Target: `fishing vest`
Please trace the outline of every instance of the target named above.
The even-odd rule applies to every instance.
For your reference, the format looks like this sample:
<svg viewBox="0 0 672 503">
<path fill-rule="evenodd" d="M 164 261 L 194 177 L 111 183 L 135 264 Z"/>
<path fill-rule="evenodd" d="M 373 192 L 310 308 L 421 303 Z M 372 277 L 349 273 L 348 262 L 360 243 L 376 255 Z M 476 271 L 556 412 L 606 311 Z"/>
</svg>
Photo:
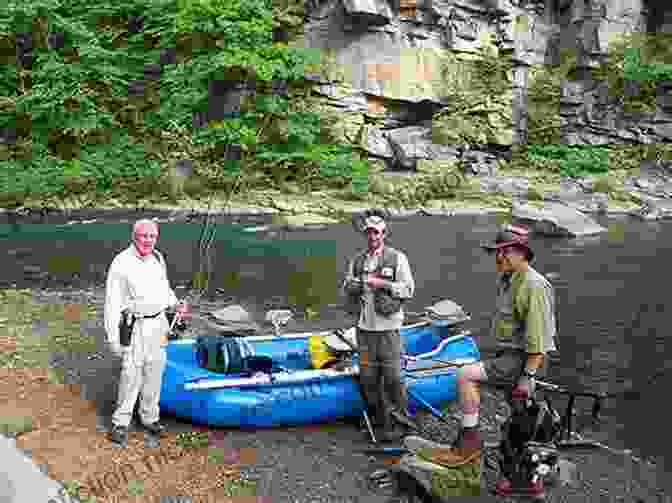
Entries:
<svg viewBox="0 0 672 503">
<path fill-rule="evenodd" d="M 381 258 L 378 261 L 378 265 L 376 269 L 372 271 L 365 271 L 368 272 L 380 274 L 385 279 L 391 281 L 396 281 L 396 273 L 398 261 L 398 251 L 393 248 L 385 246 L 383 249 Z M 366 249 L 356 257 L 353 266 L 353 276 L 360 278 L 365 274 L 364 268 L 364 264 L 366 260 L 368 251 Z"/>
<path fill-rule="evenodd" d="M 397 280 L 398 251 L 390 247 L 384 246 L 376 268 L 373 270 L 365 271 L 364 266 L 367 256 L 368 250 L 364 250 L 355 257 L 353 264 L 352 275 L 356 278 L 362 278 L 367 273 L 376 273 L 386 280 L 394 282 Z M 376 311 L 383 316 L 389 316 L 400 311 L 403 303 L 402 299 L 395 299 L 381 289 L 377 289 L 374 293 L 374 302 L 376 306 Z M 350 296 L 347 309 L 350 314 L 358 315 L 361 310 L 361 295 Z"/>
</svg>

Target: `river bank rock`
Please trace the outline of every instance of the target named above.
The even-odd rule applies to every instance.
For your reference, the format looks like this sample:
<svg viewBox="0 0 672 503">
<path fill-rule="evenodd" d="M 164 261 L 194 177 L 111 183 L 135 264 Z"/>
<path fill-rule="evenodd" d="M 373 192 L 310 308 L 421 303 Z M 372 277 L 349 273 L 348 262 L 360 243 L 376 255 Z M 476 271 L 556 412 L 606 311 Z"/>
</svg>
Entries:
<svg viewBox="0 0 672 503">
<path fill-rule="evenodd" d="M 662 220 L 672 218 L 672 200 L 645 196 L 643 199 L 643 204 L 638 208 L 629 212 L 630 215 L 637 218 L 648 221 Z"/>
<path fill-rule="evenodd" d="M 537 234 L 552 236 L 575 237 L 592 235 L 607 231 L 606 229 L 587 216 L 563 204 L 557 203 L 544 203 L 543 207 L 537 208 L 528 204 L 514 203 L 512 210 L 512 217 L 517 221 L 531 226 Z"/>
</svg>

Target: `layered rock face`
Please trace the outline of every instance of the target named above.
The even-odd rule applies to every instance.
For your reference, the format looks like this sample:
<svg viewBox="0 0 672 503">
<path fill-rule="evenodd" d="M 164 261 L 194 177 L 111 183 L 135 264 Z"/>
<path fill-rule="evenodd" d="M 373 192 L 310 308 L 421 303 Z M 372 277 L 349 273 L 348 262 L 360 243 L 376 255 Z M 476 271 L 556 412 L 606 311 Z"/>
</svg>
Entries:
<svg viewBox="0 0 672 503">
<path fill-rule="evenodd" d="M 564 83 L 560 107 L 561 123 L 561 137 L 566 144 L 623 144 L 668 142 L 672 140 L 672 82 L 659 82 L 657 105 L 655 112 L 628 114 L 618 104 L 621 96 L 611 96 L 606 84 L 587 77 Z M 560 45 L 566 47 L 577 47 L 579 51 L 579 71 L 598 67 L 607 50 L 609 42 L 623 33 L 642 32 L 653 29 L 659 32 L 666 31 L 665 18 L 672 16 L 672 8 L 667 13 L 658 9 L 649 10 L 643 0 L 593 0 L 593 5 L 586 6 L 583 2 L 565 0 L 560 2 L 561 9 L 557 12 L 557 20 L 561 36 Z M 633 87 L 637 87 L 637 82 L 632 82 Z M 651 19 L 652 15 L 661 20 Z"/>
<path fill-rule="evenodd" d="M 322 97 L 325 108 L 339 113 L 341 141 L 360 145 L 379 170 L 415 170 L 428 163 L 461 160 L 468 170 L 492 174 L 495 160 L 513 144 L 526 141 L 526 94 L 530 66 L 553 62 L 561 48 L 576 48 L 581 69 L 599 65 L 612 37 L 632 31 L 644 31 L 647 27 L 645 0 L 313 0 L 307 3 L 304 45 L 321 50 L 332 69 L 327 76 L 311 76 L 318 84 L 316 92 Z M 672 85 L 661 84 L 657 111 L 648 115 L 629 116 L 620 110 L 603 85 L 580 77 L 576 81 L 563 83 L 560 108 L 562 141 L 568 143 L 649 143 L 672 140 Z M 498 134 L 479 145 L 437 140 L 432 128 L 435 114 L 451 104 L 446 86 L 463 86 L 461 62 L 473 61 L 478 48 L 487 48 L 502 58 L 509 58 L 513 66 L 510 77 L 510 92 L 482 112 Z M 447 53 L 454 57 L 449 65 L 442 64 Z"/>
</svg>

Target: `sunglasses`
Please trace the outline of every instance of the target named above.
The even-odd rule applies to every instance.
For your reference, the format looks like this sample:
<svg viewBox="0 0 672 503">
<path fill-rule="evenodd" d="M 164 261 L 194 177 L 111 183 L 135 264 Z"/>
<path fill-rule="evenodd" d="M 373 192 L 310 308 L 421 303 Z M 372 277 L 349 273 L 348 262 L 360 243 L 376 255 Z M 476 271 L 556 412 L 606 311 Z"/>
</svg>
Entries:
<svg viewBox="0 0 672 503">
<path fill-rule="evenodd" d="M 507 256 L 508 254 L 508 248 L 498 248 L 494 249 L 486 249 L 486 254 L 497 257 L 498 256 L 502 255 L 503 256 Z"/>
</svg>

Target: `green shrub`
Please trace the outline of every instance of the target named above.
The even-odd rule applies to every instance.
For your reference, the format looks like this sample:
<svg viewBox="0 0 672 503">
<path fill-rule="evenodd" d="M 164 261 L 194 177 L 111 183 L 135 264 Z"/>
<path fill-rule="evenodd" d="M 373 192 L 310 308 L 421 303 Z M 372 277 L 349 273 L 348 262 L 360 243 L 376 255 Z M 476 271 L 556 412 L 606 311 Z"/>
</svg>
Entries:
<svg viewBox="0 0 672 503">
<path fill-rule="evenodd" d="M 188 449 L 195 449 L 208 447 L 209 440 L 208 439 L 208 432 L 198 432 L 193 431 L 189 432 L 178 432 L 176 435 L 176 444 L 181 447 Z"/>
<path fill-rule="evenodd" d="M 2 416 L 0 419 L 0 434 L 7 435 L 18 435 L 32 431 L 33 427 L 33 419 L 29 416 Z"/>
<path fill-rule="evenodd" d="M 12 56 L 0 66 L 0 127 L 17 129 L 17 144 L 0 147 L 0 183 L 6 204 L 18 205 L 28 197 L 65 196 L 95 190 L 107 194 L 122 186 L 131 201 L 150 193 L 171 159 L 181 156 L 193 160 L 196 174 L 213 187 L 246 187 L 238 180 L 243 172 L 266 166 L 287 172 L 287 177 L 308 178 L 314 183 L 335 179 L 362 192 L 362 166 L 348 149 L 319 142 L 322 126 L 318 113 L 297 110 L 296 92 L 305 92 L 304 72 L 306 65 L 319 63 L 319 52 L 272 42 L 274 30 L 295 31 L 302 25 L 302 4 L 294 0 L 123 0 L 111 3 L 92 3 L 81 0 L 45 0 L 9 3 L 0 16 L 0 48 L 4 54 L 13 53 L 16 32 L 33 33 L 33 64 L 24 66 Z M 208 87 L 213 80 L 245 80 L 256 82 L 256 96 L 221 123 L 193 130 L 192 115 L 208 108 Z M 225 158 L 227 144 L 244 145 L 241 160 Z M 288 81 L 289 96 L 274 95 L 272 81 Z M 145 71 L 161 62 L 160 81 L 147 80 Z M 273 125 L 281 121 L 291 134 L 278 142 Z M 62 32 L 65 43 L 51 47 L 49 33 Z M 129 21 L 141 15 L 144 19 L 135 30 Z"/>
<path fill-rule="evenodd" d="M 590 174 L 606 173 L 609 169 L 609 164 L 608 147 L 588 145 L 568 145 L 564 144 L 546 145 L 532 144 L 527 146 L 527 152 L 530 159 L 534 161 L 557 161 L 557 169 L 562 175 L 575 177 Z"/>
</svg>

